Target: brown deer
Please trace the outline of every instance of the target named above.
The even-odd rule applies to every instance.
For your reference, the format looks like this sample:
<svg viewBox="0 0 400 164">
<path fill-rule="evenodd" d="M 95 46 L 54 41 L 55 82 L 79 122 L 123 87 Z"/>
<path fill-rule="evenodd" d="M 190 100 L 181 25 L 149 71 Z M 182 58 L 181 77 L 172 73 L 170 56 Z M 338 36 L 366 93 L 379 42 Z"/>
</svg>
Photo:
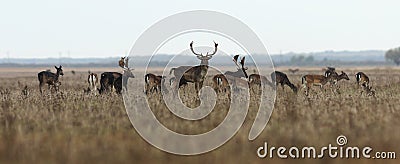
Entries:
<svg viewBox="0 0 400 164">
<path fill-rule="evenodd" d="M 362 72 L 358 72 L 355 76 L 358 86 L 360 86 L 360 85 L 364 87 L 368 87 L 369 85 L 369 78 L 366 74 Z"/>
<path fill-rule="evenodd" d="M 121 94 L 124 87 L 127 92 L 127 83 L 129 78 L 133 78 L 135 77 L 133 73 L 132 72 L 133 69 L 128 66 L 129 61 L 128 63 L 129 58 L 127 57 L 122 57 L 120 61 L 119 62 L 119 66 L 120 66 L 124 69 L 122 74 L 117 72 L 104 72 L 101 74 L 100 81 L 100 89 L 96 89 L 98 90 L 100 94 L 110 91 L 114 88 L 118 94 Z M 126 60 L 122 62 L 123 64 L 123 66 L 120 65 L 122 59 Z"/>
<path fill-rule="evenodd" d="M 164 92 L 168 93 L 167 92 L 164 82 L 165 84 L 165 76 L 158 76 L 151 73 L 149 73 L 145 75 L 145 79 L 146 87 L 145 94 L 153 93 L 154 91 L 159 92 L 161 92 L 161 89 L 164 89 Z"/>
<path fill-rule="evenodd" d="M 284 90 L 284 85 L 286 85 L 290 87 L 294 93 L 297 93 L 298 89 L 298 87 L 297 87 L 292 83 L 290 81 L 286 74 L 282 72 L 278 71 L 275 71 L 271 73 L 271 77 L 273 84 L 274 82 L 277 87 L 279 83 L 280 84 L 281 84 L 282 89 Z"/>
<path fill-rule="evenodd" d="M 57 72 L 55 73 L 53 73 L 49 71 L 43 71 L 39 73 L 38 72 L 39 87 L 41 95 L 43 93 L 42 90 L 43 85 L 47 83 L 50 90 L 50 87 L 54 87 L 55 91 L 58 92 L 59 86 L 60 84 L 61 86 L 61 82 L 59 82 L 59 78 L 60 74 L 62 77 L 64 74 L 62 68 L 61 64 L 59 67 L 55 66 L 54 67 L 56 68 Z"/>
<path fill-rule="evenodd" d="M 313 86 L 320 86 L 321 90 L 325 84 L 331 80 L 332 76 L 330 75 L 327 77 L 323 75 L 306 75 L 302 77 L 302 85 L 303 83 L 304 87 L 307 87 L 306 94 L 308 96 L 309 91 L 312 85 Z"/>
<path fill-rule="evenodd" d="M 264 76 L 257 74 L 251 74 L 248 79 L 249 82 L 249 86 L 252 88 L 253 92 L 255 88 L 253 87 L 256 86 L 261 87 L 262 84 L 267 85 L 271 87 L 273 87 L 273 85 L 271 81 L 270 81 Z"/>
<path fill-rule="evenodd" d="M 214 52 L 205 54 L 204 56 L 202 53 L 196 53 L 193 48 L 193 40 L 190 44 L 190 48 L 193 54 L 195 54 L 201 61 L 200 65 L 194 66 L 181 66 L 177 68 L 172 68 L 170 72 L 170 75 L 173 71 L 174 72 L 175 78 L 179 79 L 179 83 L 178 88 L 179 88 L 185 83 L 190 82 L 195 84 L 196 93 L 198 93 L 202 86 L 208 70 L 208 62 L 212 57 L 212 56 L 216 54 L 217 50 L 218 44 L 214 42 L 214 46 L 215 46 Z"/>
</svg>

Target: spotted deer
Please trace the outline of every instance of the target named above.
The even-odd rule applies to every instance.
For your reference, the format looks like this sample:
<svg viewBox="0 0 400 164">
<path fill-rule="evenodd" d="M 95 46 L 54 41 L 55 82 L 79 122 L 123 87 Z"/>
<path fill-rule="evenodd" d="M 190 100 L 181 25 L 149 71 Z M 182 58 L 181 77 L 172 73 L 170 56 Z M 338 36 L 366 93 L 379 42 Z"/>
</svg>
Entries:
<svg viewBox="0 0 400 164">
<path fill-rule="evenodd" d="M 60 80 L 59 82 L 59 78 L 60 74 L 62 76 L 64 75 L 61 64 L 59 67 L 55 66 L 54 67 L 56 68 L 57 72 L 55 73 L 53 73 L 49 71 L 43 71 L 39 73 L 38 72 L 39 87 L 41 95 L 43 93 L 42 88 L 44 84 L 48 84 L 49 89 L 51 89 L 52 86 L 54 88 L 57 93 L 59 89 L 59 87 L 61 84 Z"/>
<path fill-rule="evenodd" d="M 320 86 L 320 87 L 322 91 L 323 86 L 330 81 L 332 76 L 330 75 L 327 77 L 323 75 L 306 75 L 302 77 L 302 83 L 304 87 L 307 87 L 306 94 L 308 96 L 311 86 Z"/>
</svg>

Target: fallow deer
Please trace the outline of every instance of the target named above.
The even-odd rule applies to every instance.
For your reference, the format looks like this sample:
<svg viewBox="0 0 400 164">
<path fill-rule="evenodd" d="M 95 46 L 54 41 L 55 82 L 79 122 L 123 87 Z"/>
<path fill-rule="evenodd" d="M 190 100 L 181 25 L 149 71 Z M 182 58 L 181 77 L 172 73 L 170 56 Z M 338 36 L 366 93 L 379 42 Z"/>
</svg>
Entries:
<svg viewBox="0 0 400 164">
<path fill-rule="evenodd" d="M 145 94 L 153 93 L 154 91 L 159 92 L 161 92 L 161 89 L 164 89 L 165 92 L 167 92 L 164 82 L 165 82 L 165 76 L 158 76 L 151 73 L 149 73 L 145 75 L 145 79 L 146 87 Z"/>
<path fill-rule="evenodd" d="M 251 74 L 248 79 L 249 79 L 249 85 L 252 89 L 256 89 L 253 87 L 256 86 L 261 87 L 261 84 L 267 85 L 271 87 L 273 87 L 273 85 L 271 81 L 270 81 L 264 76 L 257 74 Z"/>
<path fill-rule="evenodd" d="M 231 71 L 227 71 L 223 74 L 239 78 L 242 78 L 243 77 L 247 79 L 248 77 L 247 72 L 246 74 L 247 67 L 244 67 L 245 57 L 242 57 L 240 62 L 241 66 L 239 66 L 238 61 L 239 55 L 235 55 L 233 58 L 233 60 L 237 68 L 237 71 L 233 72 Z"/>
<path fill-rule="evenodd" d="M 88 73 L 89 73 L 87 80 L 88 82 L 89 87 L 88 87 L 90 92 L 90 90 L 92 90 L 96 91 L 97 90 L 97 86 L 99 79 L 98 80 L 98 75 L 95 73 L 93 73 L 89 71 Z"/>
<path fill-rule="evenodd" d="M 132 72 L 133 68 L 132 70 L 128 65 L 129 61 L 128 63 L 129 58 L 127 57 L 123 57 L 119 62 L 119 67 L 120 65 L 123 69 L 124 69 L 122 74 L 117 72 L 105 72 L 101 74 L 100 83 L 100 89 L 97 89 L 101 95 L 104 91 L 105 92 L 112 90 L 112 88 L 116 88 L 115 89 L 118 94 L 122 93 L 122 88 L 124 87 L 127 92 L 127 83 L 129 78 L 133 78 L 135 77 L 133 73 Z M 123 65 L 121 66 L 120 63 L 121 65 L 121 60 L 126 60 L 122 62 Z"/>
<path fill-rule="evenodd" d="M 64 74 L 62 68 L 61 64 L 59 67 L 55 66 L 54 67 L 56 68 L 57 72 L 55 73 L 53 73 L 49 71 L 43 71 L 39 73 L 38 72 L 39 87 L 41 95 L 43 93 L 42 90 L 43 85 L 47 83 L 50 90 L 50 87 L 54 87 L 55 91 L 57 92 L 59 88 L 59 85 L 61 85 L 61 82 L 59 82 L 59 78 L 60 74 L 62 77 Z"/>
<path fill-rule="evenodd" d="M 237 67 L 237 71 L 234 72 L 230 71 L 226 71 L 225 74 L 218 74 L 213 77 L 213 82 L 214 90 L 216 90 L 218 92 L 226 92 L 229 87 L 228 79 L 232 82 L 233 86 L 236 86 L 236 81 L 238 81 L 243 77 L 247 79 L 248 77 L 247 72 L 246 74 L 247 67 L 244 67 L 245 61 L 245 57 L 242 57 L 240 63 L 241 66 L 239 66 L 238 61 L 239 55 L 235 55 L 233 58 L 233 60 L 235 64 Z"/>
<path fill-rule="evenodd" d="M 217 50 L 218 44 L 214 42 L 214 52 L 205 54 L 204 56 L 202 53 L 196 53 L 193 48 L 193 40 L 190 44 L 190 48 L 193 54 L 197 56 L 197 58 L 201 60 L 201 61 L 200 65 L 194 66 L 179 66 L 181 67 L 171 69 L 170 74 L 173 70 L 176 79 L 179 79 L 179 83 L 178 88 L 184 84 L 185 83 L 190 82 L 195 84 L 195 89 L 197 94 L 202 87 L 202 86 L 208 70 L 208 62 L 212 57 L 212 56 L 216 54 Z"/>
<path fill-rule="evenodd" d="M 284 89 L 284 85 L 286 85 L 290 87 L 294 93 L 297 93 L 298 89 L 293 83 L 291 83 L 286 74 L 282 72 L 278 71 L 275 71 L 271 73 L 271 76 L 272 82 L 276 84 L 277 87 L 279 83 L 280 84 L 281 84 L 282 89 Z"/>
<path fill-rule="evenodd" d="M 307 96 L 311 87 L 311 86 L 315 85 L 316 86 L 320 86 L 320 87 L 322 91 L 323 86 L 330 81 L 332 76 L 330 75 L 327 77 L 323 75 L 306 75 L 302 77 L 302 85 L 303 83 L 304 87 L 307 87 L 306 94 Z"/>
<path fill-rule="evenodd" d="M 358 72 L 355 76 L 358 86 L 360 85 L 364 87 L 368 87 L 369 85 L 369 78 L 366 74 L 362 72 Z"/>
</svg>

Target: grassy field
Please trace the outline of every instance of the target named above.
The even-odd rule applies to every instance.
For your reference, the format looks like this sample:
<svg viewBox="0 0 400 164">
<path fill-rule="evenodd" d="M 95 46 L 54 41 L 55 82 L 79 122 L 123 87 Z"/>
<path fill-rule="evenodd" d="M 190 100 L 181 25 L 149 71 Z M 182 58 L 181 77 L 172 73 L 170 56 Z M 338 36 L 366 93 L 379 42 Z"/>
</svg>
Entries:
<svg viewBox="0 0 400 164">
<path fill-rule="evenodd" d="M 46 89 L 46 94 L 41 96 L 38 89 L 37 73 L 41 70 L 36 68 L 20 70 L 1 68 L 0 73 L 0 155 L 0 163 L 164 163 L 266 163 L 270 162 L 283 163 L 399 163 L 399 160 L 355 159 L 348 160 L 340 159 L 310 159 L 304 160 L 294 159 L 261 159 L 257 157 L 256 151 L 258 147 L 263 145 L 265 141 L 274 146 L 312 146 L 321 147 L 330 144 L 336 145 L 336 136 L 345 135 L 348 140 L 348 145 L 357 146 L 370 146 L 376 151 L 391 151 L 400 152 L 400 77 L 400 70 L 387 68 L 345 68 L 341 69 L 349 74 L 350 81 L 339 81 L 339 92 L 335 93 L 327 89 L 324 93 L 315 87 L 307 98 L 301 89 L 296 96 L 287 86 L 283 91 L 279 86 L 274 110 L 267 127 L 257 139 L 251 142 L 247 139 L 250 128 L 257 112 L 257 102 L 253 99 L 244 124 L 237 134 L 223 146 L 211 152 L 195 156 L 183 156 L 173 155 L 162 151 L 150 145 L 139 136 L 129 121 L 123 103 L 122 96 L 114 94 L 98 95 L 84 94 L 83 89 L 87 87 L 86 78 L 88 69 L 74 69 L 78 72 L 74 76 L 67 67 L 64 71 L 65 75 L 61 78 L 62 85 L 59 93 L 49 93 Z M 180 133 L 193 134 L 205 132 L 220 124 L 227 112 L 225 97 L 220 96 L 214 111 L 204 119 L 196 121 L 185 121 L 173 116 L 158 99 L 157 95 L 153 95 L 150 99 L 152 110 L 160 121 L 169 128 Z M 363 71 L 370 76 L 371 85 L 376 92 L 376 97 L 361 95 L 361 89 L 356 86 L 354 75 L 359 70 Z M 296 84 L 300 84 L 300 77 L 306 73 L 323 74 L 321 68 L 300 68 L 300 72 L 293 74 L 288 73 L 287 68 L 277 68 L 288 74 L 290 80 Z M 22 95 L 22 88 L 28 86 L 29 96 Z M 104 68 L 92 71 L 99 72 L 119 69 Z M 135 78 L 130 81 L 135 83 L 139 78 Z M 143 77 L 143 75 L 136 73 L 136 77 Z M 189 89 L 195 87 L 190 84 Z"/>
</svg>

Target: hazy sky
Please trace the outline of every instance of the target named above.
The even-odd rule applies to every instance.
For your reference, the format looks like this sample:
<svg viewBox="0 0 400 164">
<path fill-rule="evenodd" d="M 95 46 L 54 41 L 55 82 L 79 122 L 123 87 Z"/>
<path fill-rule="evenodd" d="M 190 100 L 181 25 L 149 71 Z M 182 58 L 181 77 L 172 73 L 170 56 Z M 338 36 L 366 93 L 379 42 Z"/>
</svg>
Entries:
<svg viewBox="0 0 400 164">
<path fill-rule="evenodd" d="M 399 20 L 400 12 L 400 1 L 396 0 L 386 1 L 361 0 L 355 1 L 346 0 L 324 1 L 318 0 L 308 1 L 304 0 L 298 1 L 281 0 L 271 1 L 266 0 L 234 2 L 232 0 L 222 1 L 213 0 L 187 1 L 168 0 L 160 1 L 145 0 L 136 2 L 131 0 L 122 1 L 76 0 L 2 0 L 0 4 L 0 59 L 9 56 L 18 58 L 27 57 L 56 57 L 60 55 L 64 57 L 102 57 L 119 56 L 127 53 L 133 43 L 147 27 L 166 17 L 180 12 L 199 9 L 219 11 L 233 16 L 244 22 L 257 33 L 267 48 L 270 54 L 291 52 L 308 52 L 330 50 L 365 50 L 376 49 L 383 50 L 400 46 L 400 24 Z M 164 53 L 174 53 L 165 49 Z"/>
</svg>

